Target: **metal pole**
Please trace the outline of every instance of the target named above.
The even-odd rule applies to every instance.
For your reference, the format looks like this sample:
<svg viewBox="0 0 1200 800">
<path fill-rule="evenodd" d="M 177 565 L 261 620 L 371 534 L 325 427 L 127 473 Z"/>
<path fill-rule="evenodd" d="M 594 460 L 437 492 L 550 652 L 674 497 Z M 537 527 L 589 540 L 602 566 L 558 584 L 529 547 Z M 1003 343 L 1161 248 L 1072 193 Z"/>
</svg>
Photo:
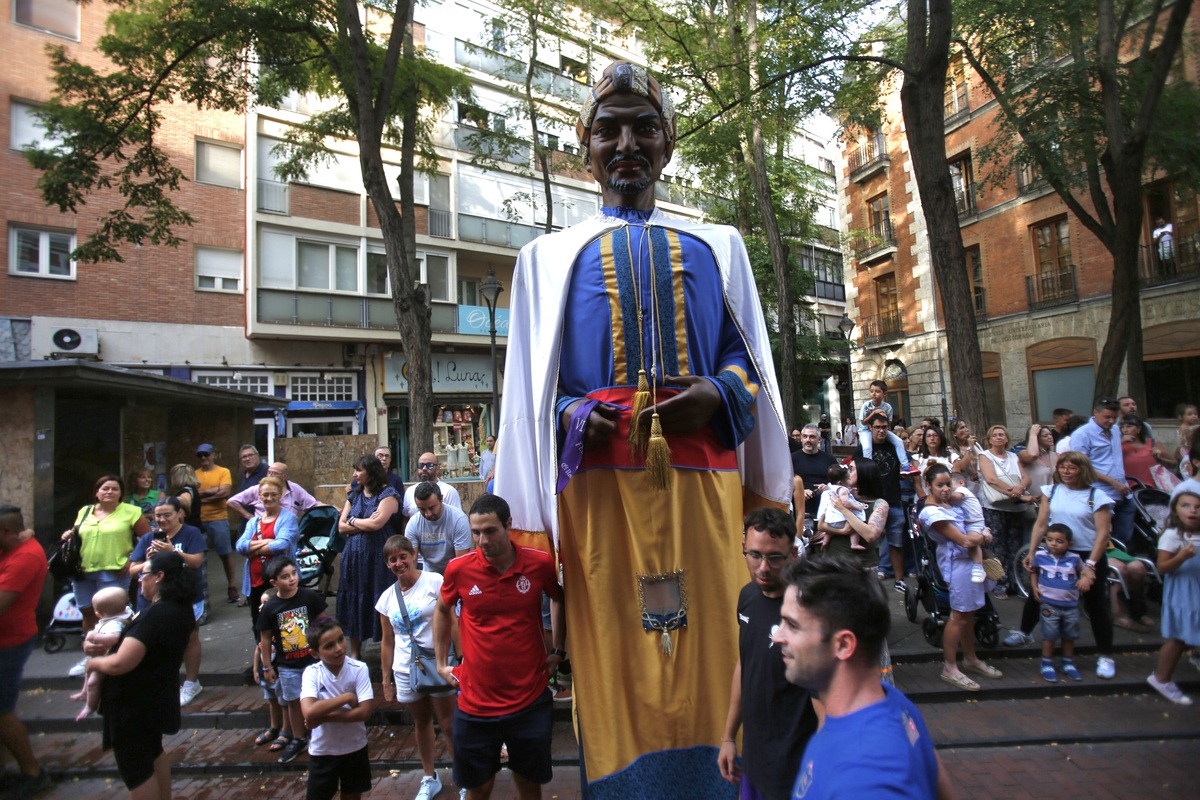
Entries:
<svg viewBox="0 0 1200 800">
<path fill-rule="evenodd" d="M 491 353 L 492 375 L 492 434 L 496 435 L 498 431 L 499 408 L 498 393 L 498 374 L 496 340 L 497 331 L 495 317 L 495 303 L 489 303 Z"/>
</svg>

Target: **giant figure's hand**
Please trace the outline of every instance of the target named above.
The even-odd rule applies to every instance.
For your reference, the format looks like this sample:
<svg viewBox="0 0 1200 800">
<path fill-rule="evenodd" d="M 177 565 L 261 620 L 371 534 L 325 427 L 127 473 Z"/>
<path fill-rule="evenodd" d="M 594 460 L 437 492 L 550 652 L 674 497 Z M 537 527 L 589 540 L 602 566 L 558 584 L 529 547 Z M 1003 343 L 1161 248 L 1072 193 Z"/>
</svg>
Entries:
<svg viewBox="0 0 1200 800">
<path fill-rule="evenodd" d="M 664 434 L 690 434 L 708 425 L 722 404 L 722 395 L 712 381 L 700 376 L 666 376 L 666 384 L 684 386 L 684 391 L 643 411 L 637 423 L 648 428 L 656 408 Z"/>
<path fill-rule="evenodd" d="M 604 403 L 597 403 L 593 408 L 588 417 L 584 434 L 584 448 L 587 449 L 604 443 L 617 431 L 617 421 L 620 415 L 620 409 Z M 564 430 L 569 426 L 573 415 L 578 406 L 585 401 L 581 399 L 570 404 L 562 412 L 560 416 L 560 424 Z"/>
</svg>

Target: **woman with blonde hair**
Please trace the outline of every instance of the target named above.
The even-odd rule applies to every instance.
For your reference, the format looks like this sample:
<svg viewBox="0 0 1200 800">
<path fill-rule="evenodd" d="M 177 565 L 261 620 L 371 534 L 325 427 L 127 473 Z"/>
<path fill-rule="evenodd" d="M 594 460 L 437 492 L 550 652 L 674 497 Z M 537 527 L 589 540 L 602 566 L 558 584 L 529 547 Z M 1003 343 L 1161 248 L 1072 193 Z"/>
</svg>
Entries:
<svg viewBox="0 0 1200 800">
<path fill-rule="evenodd" d="M 979 498 L 983 507 L 985 521 L 994 538 L 994 548 L 1003 565 L 1011 565 L 1025 535 L 1024 514 L 1026 503 L 1032 499 L 1028 493 L 1030 482 L 1016 455 L 1008 450 L 1010 439 L 1004 425 L 993 425 L 988 429 L 985 439 L 988 448 L 980 452 L 978 466 L 980 481 Z M 1009 592 L 1015 591 L 1015 579 L 1009 569 L 1004 581 L 1008 584 L 998 584 L 992 594 L 997 599 L 1007 599 Z"/>
<path fill-rule="evenodd" d="M 178 498 L 184 510 L 184 523 L 193 526 L 201 530 L 199 491 L 199 480 L 192 465 L 180 463 L 172 467 L 169 474 L 169 481 L 168 494 Z"/>
</svg>

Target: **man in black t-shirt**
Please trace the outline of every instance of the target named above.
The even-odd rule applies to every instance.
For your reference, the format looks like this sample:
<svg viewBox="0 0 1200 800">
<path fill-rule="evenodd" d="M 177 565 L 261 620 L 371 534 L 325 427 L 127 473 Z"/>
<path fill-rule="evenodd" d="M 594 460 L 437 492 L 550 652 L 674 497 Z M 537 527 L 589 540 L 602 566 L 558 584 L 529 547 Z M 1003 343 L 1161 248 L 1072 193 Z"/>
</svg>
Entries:
<svg viewBox="0 0 1200 800">
<path fill-rule="evenodd" d="M 890 566 L 895 581 L 894 590 L 903 594 L 906 590 L 904 579 L 904 552 L 905 516 L 903 508 L 900 479 L 902 471 L 907 470 L 910 464 L 907 454 L 902 447 L 898 449 L 888 436 L 889 424 L 886 414 L 882 411 L 869 413 L 865 421 L 870 432 L 871 453 L 869 457 L 878 467 L 883 485 L 883 499 L 889 503 L 889 512 L 884 534 L 881 541 L 880 570 L 884 574 Z M 861 441 L 855 450 L 855 457 L 865 457 Z"/>
<path fill-rule="evenodd" d="M 837 461 L 832 455 L 821 450 L 821 432 L 817 425 L 811 423 L 804 426 L 800 433 L 801 449 L 792 454 L 792 462 L 794 475 L 793 488 L 793 501 L 797 518 L 798 527 L 803 524 L 803 515 L 815 516 L 819 505 L 820 494 L 828 480 L 828 468 Z"/>
<path fill-rule="evenodd" d="M 738 600 L 739 656 L 731 687 L 729 709 L 717 763 L 724 778 L 732 783 L 742 783 L 740 796 L 779 800 L 787 800 L 807 742 L 817 728 L 817 718 L 807 691 L 787 681 L 780 649 L 770 638 L 779 624 L 785 586 L 781 578 L 784 565 L 795 558 L 795 535 L 791 517 L 779 509 L 759 508 L 746 516 L 743 543 L 746 561 L 752 580 L 742 590 Z M 736 735 L 740 726 L 743 733 L 742 766 L 736 766 Z"/>
</svg>

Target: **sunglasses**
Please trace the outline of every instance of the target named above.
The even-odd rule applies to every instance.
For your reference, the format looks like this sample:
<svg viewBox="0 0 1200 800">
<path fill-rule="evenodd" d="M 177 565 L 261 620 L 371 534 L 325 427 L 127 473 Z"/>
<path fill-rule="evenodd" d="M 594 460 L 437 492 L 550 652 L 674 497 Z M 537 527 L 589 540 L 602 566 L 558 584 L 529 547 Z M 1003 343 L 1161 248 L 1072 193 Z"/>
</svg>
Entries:
<svg viewBox="0 0 1200 800">
<path fill-rule="evenodd" d="M 202 453 L 196 453 L 196 458 L 211 458 L 213 455 L 213 453 L 206 452 Z"/>
<path fill-rule="evenodd" d="M 418 468 L 423 469 L 433 469 L 438 465 L 435 463 L 427 463 L 423 462 L 418 464 Z"/>
</svg>

